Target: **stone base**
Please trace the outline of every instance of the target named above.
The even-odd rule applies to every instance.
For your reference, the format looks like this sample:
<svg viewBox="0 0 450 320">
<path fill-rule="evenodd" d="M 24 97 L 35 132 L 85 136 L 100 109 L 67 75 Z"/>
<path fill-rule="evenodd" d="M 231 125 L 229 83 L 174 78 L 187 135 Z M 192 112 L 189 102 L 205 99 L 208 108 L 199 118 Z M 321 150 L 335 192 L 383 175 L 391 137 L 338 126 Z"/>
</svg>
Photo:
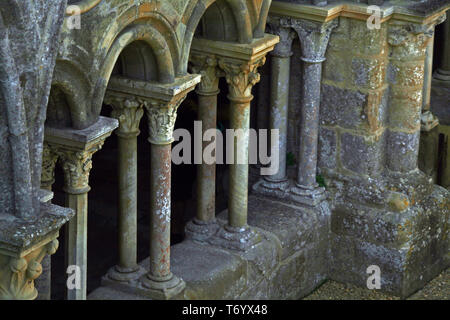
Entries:
<svg viewBox="0 0 450 320">
<path fill-rule="evenodd" d="M 256 183 L 252 186 L 252 192 L 257 195 L 267 196 L 283 200 L 283 199 L 287 199 L 289 195 L 288 191 L 290 187 L 290 180 L 276 181 L 270 181 L 263 178 Z"/>
<path fill-rule="evenodd" d="M 219 227 L 216 220 L 209 222 L 203 222 L 198 220 L 194 218 L 193 220 L 188 223 L 185 229 L 186 239 L 190 239 L 198 241 L 205 241 L 209 238 L 216 233 Z"/>
<path fill-rule="evenodd" d="M 107 277 L 112 281 L 125 282 L 126 282 L 139 279 L 145 271 L 143 268 L 138 265 L 134 268 L 126 269 L 120 267 L 116 265 L 109 270 L 106 276 Z"/>
<path fill-rule="evenodd" d="M 298 299 L 308 294 L 326 279 L 329 252 L 328 241 L 330 212 L 326 201 L 315 209 L 292 205 L 250 195 L 248 218 L 249 223 L 260 236 L 260 241 L 244 251 L 227 249 L 206 243 L 188 240 L 171 247 L 171 271 L 186 282 L 186 288 L 171 299 L 181 299 L 186 300 L 197 299 Z M 88 299 L 150 299 L 139 282 L 131 282 L 126 285 L 103 281 L 102 286 L 89 295 Z M 221 226 L 225 225 L 227 213 L 225 210 L 216 218 Z M 139 264 L 144 268 L 148 268 L 148 258 Z"/>
<path fill-rule="evenodd" d="M 331 257 L 329 275 L 331 279 L 341 282 L 355 284 L 365 288 L 368 279 L 367 268 L 372 265 L 379 266 L 381 271 L 381 290 L 405 298 L 421 288 L 430 280 L 450 265 L 449 247 L 449 192 L 441 187 L 435 186 L 431 194 L 402 211 L 382 210 L 349 202 L 345 203 L 338 203 L 332 213 L 331 226 Z"/>
<path fill-rule="evenodd" d="M 217 246 L 228 249 L 235 250 L 245 251 L 254 246 L 262 240 L 257 230 L 247 226 L 240 228 L 233 228 L 229 226 L 225 223 L 222 223 L 216 234 L 207 240 L 208 243 Z"/>
<path fill-rule="evenodd" d="M 155 299 L 163 300 L 167 300 L 173 297 L 178 295 L 185 287 L 185 283 L 183 280 L 172 274 L 169 279 L 162 281 L 150 278 L 150 276 L 148 275 L 143 276 L 140 281 L 142 283 L 143 287 L 147 289 L 146 293 L 148 292 L 149 296 Z"/>
<path fill-rule="evenodd" d="M 300 204 L 311 206 L 316 206 L 326 199 L 325 189 L 321 187 L 316 187 L 313 189 L 305 188 L 298 185 L 294 185 L 289 191 L 289 199 Z"/>
</svg>

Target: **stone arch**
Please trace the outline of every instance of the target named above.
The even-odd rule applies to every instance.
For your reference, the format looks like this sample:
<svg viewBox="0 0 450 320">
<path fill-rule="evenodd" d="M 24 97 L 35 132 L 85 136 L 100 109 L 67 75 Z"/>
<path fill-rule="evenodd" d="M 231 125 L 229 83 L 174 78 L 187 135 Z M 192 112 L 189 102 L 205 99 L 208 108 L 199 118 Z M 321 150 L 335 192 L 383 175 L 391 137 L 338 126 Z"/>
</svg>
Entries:
<svg viewBox="0 0 450 320">
<path fill-rule="evenodd" d="M 253 38 L 253 28 L 251 19 L 246 0 L 198 0 L 194 8 L 191 12 L 189 18 L 186 18 L 186 29 L 182 52 L 183 56 L 180 60 L 180 65 L 179 74 L 183 74 L 187 72 L 187 64 L 189 56 L 190 48 L 194 35 L 202 19 L 205 15 L 210 14 L 215 19 L 210 19 L 212 23 L 216 24 L 215 28 L 223 28 L 222 40 L 218 38 L 214 40 L 230 41 L 242 43 L 250 43 Z M 217 26 L 217 21 L 223 22 Z"/>
<path fill-rule="evenodd" d="M 90 120 L 87 106 L 90 84 L 88 79 L 85 75 L 73 62 L 65 60 L 57 60 L 55 66 L 49 98 L 47 113 L 46 125 L 53 127 L 71 127 L 75 129 L 81 129 L 85 127 L 85 123 Z"/>
<path fill-rule="evenodd" d="M 146 18 L 137 20 L 123 28 L 121 32 L 115 37 L 99 69 L 99 77 L 93 93 L 92 106 L 92 110 L 95 115 L 100 114 L 102 103 L 109 79 L 114 70 L 115 65 L 123 51 L 130 45 L 139 50 L 141 54 L 140 57 L 147 66 L 147 71 L 145 75 L 137 75 L 135 73 L 133 77 L 144 80 L 151 80 L 164 83 L 169 83 L 173 82 L 175 78 L 176 60 L 177 53 L 173 53 L 175 45 L 169 43 L 172 37 L 163 35 L 158 29 L 153 26 L 154 19 Z M 155 66 L 155 70 L 148 70 L 149 65 Z M 125 55 L 130 54 L 125 51 Z M 149 56 L 144 57 L 145 53 Z M 150 63 L 154 60 L 156 63 Z M 140 44 L 132 44 L 136 42 Z"/>
</svg>

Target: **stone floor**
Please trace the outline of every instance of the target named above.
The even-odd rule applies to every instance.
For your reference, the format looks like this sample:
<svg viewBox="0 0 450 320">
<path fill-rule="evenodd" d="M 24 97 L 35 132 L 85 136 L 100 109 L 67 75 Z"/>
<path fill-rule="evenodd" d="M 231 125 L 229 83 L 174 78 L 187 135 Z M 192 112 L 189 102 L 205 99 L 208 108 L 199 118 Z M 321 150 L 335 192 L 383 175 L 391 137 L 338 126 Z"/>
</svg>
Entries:
<svg viewBox="0 0 450 320">
<path fill-rule="evenodd" d="M 305 298 L 303 300 L 398 300 L 401 298 L 394 296 L 385 294 L 375 290 L 371 290 L 341 283 L 330 280 L 326 282 Z M 427 284 L 424 288 L 407 298 L 407 300 L 450 300 L 450 268 L 449 268 Z"/>
</svg>

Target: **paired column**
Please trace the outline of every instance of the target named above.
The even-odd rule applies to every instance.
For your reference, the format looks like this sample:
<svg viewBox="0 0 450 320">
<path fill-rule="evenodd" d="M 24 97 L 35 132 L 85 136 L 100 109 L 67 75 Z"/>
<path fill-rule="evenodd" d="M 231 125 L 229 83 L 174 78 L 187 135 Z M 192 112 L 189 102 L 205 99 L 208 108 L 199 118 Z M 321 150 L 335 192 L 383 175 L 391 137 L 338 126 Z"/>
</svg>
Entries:
<svg viewBox="0 0 450 320">
<path fill-rule="evenodd" d="M 233 151 L 234 157 L 233 164 L 230 164 L 229 180 L 228 223 L 224 228 L 219 230 L 217 237 L 211 241 L 227 248 L 243 250 L 259 241 L 259 237 L 247 224 L 248 202 L 248 180 L 249 170 L 248 161 L 250 118 L 250 103 L 254 97 L 251 93 L 252 88 L 260 79 L 257 69 L 265 63 L 265 57 L 263 56 L 256 59 L 245 62 L 238 60 L 223 58 L 219 58 L 219 66 L 224 71 L 229 90 L 228 98 L 230 102 L 230 129 L 236 130 L 232 141 L 226 141 L 227 145 L 231 145 L 233 148 L 227 148 L 227 152 Z"/>
<path fill-rule="evenodd" d="M 118 164 L 119 188 L 118 237 L 119 259 L 118 264 L 109 271 L 108 276 L 112 279 L 118 281 L 123 281 L 136 280 L 140 275 L 140 268 L 137 262 L 137 137 L 140 133 L 139 128 L 140 121 L 144 113 L 143 104 L 139 99 L 134 96 L 129 96 L 111 91 L 107 91 L 105 98 L 105 103 L 111 105 L 113 108 L 111 116 L 119 121 L 119 127 L 115 132 L 118 138 Z"/>
<path fill-rule="evenodd" d="M 196 216 L 186 227 L 186 236 L 195 240 L 204 241 L 216 232 L 218 228 L 215 217 L 215 201 L 216 179 L 216 159 L 214 158 L 212 163 L 206 163 L 203 161 L 197 168 L 197 205 Z M 210 55 L 192 54 L 190 58 L 192 65 L 192 72 L 201 75 L 201 81 L 198 85 L 196 91 L 198 99 L 198 116 L 202 126 L 202 138 L 206 130 L 216 130 L 217 112 L 217 97 L 220 92 L 218 88 L 220 72 L 218 68 L 217 60 L 214 55 Z M 217 134 L 211 134 L 211 142 L 202 140 L 202 150 L 194 150 L 194 152 L 202 152 L 208 145 L 216 150 Z"/>
<path fill-rule="evenodd" d="M 267 176 L 253 186 L 253 190 L 257 193 L 267 194 L 281 198 L 285 198 L 288 194 L 286 192 L 289 186 L 289 182 L 286 170 L 287 138 L 288 118 L 290 75 L 290 61 L 292 54 L 292 44 L 295 34 L 290 27 L 285 27 L 280 25 L 280 21 L 272 18 L 269 22 L 270 29 L 272 33 L 279 36 L 280 42 L 276 45 L 271 53 L 271 75 L 270 98 L 270 129 L 275 129 L 279 131 L 279 150 L 272 150 L 279 153 L 279 168 L 277 173 Z"/>
<path fill-rule="evenodd" d="M 117 120 L 104 117 L 100 117 L 98 121 L 88 128 L 81 130 L 62 129 L 46 128 L 45 139 L 48 145 L 55 154 L 59 157 L 64 173 L 64 190 L 66 194 L 66 201 L 65 206 L 74 210 L 76 215 L 66 225 L 66 266 L 75 265 L 80 269 L 81 287 L 72 289 L 67 288 L 66 298 L 69 300 L 86 300 L 87 278 L 87 225 L 89 181 L 89 174 L 92 167 L 92 155 L 101 148 L 105 140 L 117 126 Z"/>
<path fill-rule="evenodd" d="M 300 133 L 300 141 L 298 169 L 296 185 L 290 191 L 292 200 L 301 203 L 314 206 L 321 202 L 325 197 L 324 188 L 319 187 L 316 182 L 319 121 L 320 95 L 322 71 L 322 64 L 325 60 L 325 54 L 331 32 L 338 25 L 336 20 L 322 24 L 308 21 L 292 20 L 292 27 L 297 33 L 301 42 L 302 54 L 301 61 L 302 59 L 304 67 L 303 74 L 303 79 Z"/>
<path fill-rule="evenodd" d="M 170 231 L 171 209 L 171 145 L 173 141 L 173 133 L 176 117 L 177 109 L 186 96 L 183 93 L 174 97 L 169 101 L 152 98 L 146 98 L 145 103 L 145 107 L 147 111 L 149 130 L 149 136 L 148 140 L 151 145 L 151 163 L 150 198 L 151 202 L 150 215 L 150 253 L 149 262 L 150 268 L 148 272 L 141 280 L 144 287 L 151 291 L 152 296 L 158 299 L 167 299 L 177 294 L 183 290 L 185 286 L 184 281 L 173 274 L 170 269 Z"/>
</svg>

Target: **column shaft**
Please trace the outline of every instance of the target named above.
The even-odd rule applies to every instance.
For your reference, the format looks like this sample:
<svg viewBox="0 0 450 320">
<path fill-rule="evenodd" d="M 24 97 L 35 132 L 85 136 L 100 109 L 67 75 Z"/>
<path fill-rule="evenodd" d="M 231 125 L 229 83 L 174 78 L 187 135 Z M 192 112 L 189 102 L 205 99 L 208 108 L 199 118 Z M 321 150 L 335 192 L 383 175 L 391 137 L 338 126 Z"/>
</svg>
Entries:
<svg viewBox="0 0 450 320">
<path fill-rule="evenodd" d="M 272 181 L 283 181 L 287 179 L 286 172 L 287 135 L 288 119 L 289 89 L 290 67 L 290 57 L 279 56 L 273 55 L 271 63 L 272 74 L 271 75 L 271 98 L 270 103 L 271 107 L 270 114 L 270 129 L 279 129 L 279 169 L 277 173 L 271 176 L 267 176 L 268 179 Z"/>
<path fill-rule="evenodd" d="M 67 288 L 67 292 L 66 296 L 67 300 L 86 300 L 87 278 L 87 217 L 88 203 L 87 192 L 76 194 L 66 193 L 66 207 L 73 209 L 77 213 L 66 225 L 66 231 L 65 235 L 66 243 L 66 265 L 69 266 L 74 265 L 80 268 L 80 280 L 81 288 L 71 290 Z"/>
<path fill-rule="evenodd" d="M 229 97 L 231 114 L 231 129 L 243 129 L 241 139 L 234 138 L 234 162 L 230 166 L 229 179 L 230 185 L 228 205 L 229 225 L 233 228 L 244 228 L 247 224 L 248 190 L 248 176 L 249 172 L 248 161 L 249 137 L 250 113 L 250 102 L 252 97 L 240 99 Z M 243 161 L 238 164 L 238 159 Z M 231 143 L 229 140 L 227 143 Z"/>
<path fill-rule="evenodd" d="M 197 168 L 197 221 L 207 223 L 213 221 L 215 218 L 215 196 L 216 164 L 207 164 L 203 162 Z M 199 118 L 202 123 L 203 133 L 207 130 L 216 128 L 217 110 L 217 93 L 211 94 L 203 94 L 197 90 L 198 98 L 198 106 Z M 214 142 L 203 141 L 202 146 L 202 150 L 211 143 L 216 144 L 216 137 L 214 137 Z"/>
<path fill-rule="evenodd" d="M 137 264 L 137 139 L 135 135 L 129 137 L 118 134 L 119 182 L 119 263 L 118 267 L 124 272 L 131 272 L 136 270 Z"/>
<path fill-rule="evenodd" d="M 317 158 L 319 119 L 320 93 L 322 62 L 313 63 L 304 60 L 303 83 L 304 83 L 303 100 L 301 115 L 300 134 L 299 163 L 298 167 L 297 180 L 297 185 L 310 189 L 314 188 L 316 184 Z"/>
<path fill-rule="evenodd" d="M 171 145 L 167 144 L 163 145 L 151 144 L 151 164 L 152 168 L 151 181 L 151 201 L 150 232 L 150 265 L 149 276 L 154 280 L 168 280 L 172 275 L 170 271 L 170 227 L 171 205 Z"/>
</svg>

